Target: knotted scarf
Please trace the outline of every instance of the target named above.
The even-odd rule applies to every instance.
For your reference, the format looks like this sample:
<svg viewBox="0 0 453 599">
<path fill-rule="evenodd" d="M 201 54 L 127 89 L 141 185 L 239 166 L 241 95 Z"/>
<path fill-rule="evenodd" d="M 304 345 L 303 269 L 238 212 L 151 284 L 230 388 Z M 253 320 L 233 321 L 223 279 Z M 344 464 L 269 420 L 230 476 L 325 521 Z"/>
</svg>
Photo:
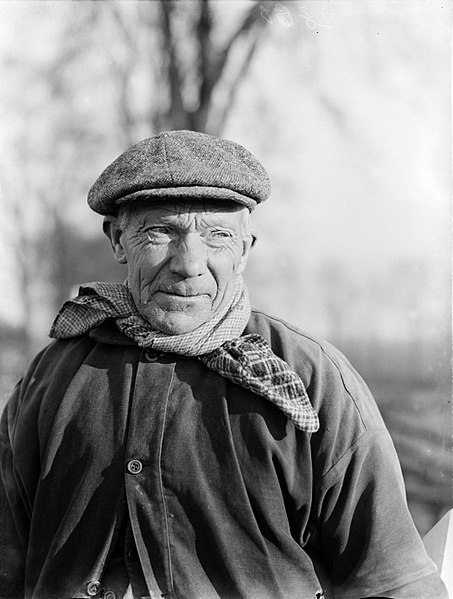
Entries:
<svg viewBox="0 0 453 599">
<path fill-rule="evenodd" d="M 289 365 L 275 354 L 264 338 L 256 334 L 242 335 L 250 316 L 250 307 L 247 289 L 241 277 L 237 277 L 233 295 L 227 306 L 210 320 L 191 332 L 177 335 L 168 335 L 152 329 L 151 324 L 139 313 L 127 284 L 106 283 L 94 282 L 80 287 L 78 296 L 65 302 L 51 327 L 50 336 L 54 338 L 69 338 L 85 334 L 109 318 L 114 318 L 118 329 L 141 347 L 188 356 L 195 356 L 210 369 L 238 385 L 272 402 L 282 410 L 298 429 L 307 432 L 316 432 L 319 427 L 318 417 L 310 403 L 305 387 L 299 376 L 290 369 Z"/>
</svg>

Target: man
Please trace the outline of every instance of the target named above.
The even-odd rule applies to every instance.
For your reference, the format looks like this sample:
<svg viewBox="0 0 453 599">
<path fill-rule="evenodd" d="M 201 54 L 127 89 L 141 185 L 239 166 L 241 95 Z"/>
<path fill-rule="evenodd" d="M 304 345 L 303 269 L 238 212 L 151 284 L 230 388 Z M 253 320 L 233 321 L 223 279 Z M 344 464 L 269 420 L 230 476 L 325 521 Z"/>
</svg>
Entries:
<svg viewBox="0 0 453 599">
<path fill-rule="evenodd" d="M 105 216 L 104 227 L 118 261 L 128 266 L 127 284 L 94 283 L 82 287 L 79 296 L 64 305 L 50 331 L 56 340 L 38 355 L 4 411 L 2 422 L 1 598 L 42 599 L 160 597 L 187 599 L 306 599 L 324 596 L 322 580 L 329 580 L 331 597 L 354 599 L 370 597 L 418 598 L 447 597 L 434 565 L 427 557 L 407 510 L 399 465 L 389 435 L 365 384 L 339 352 L 275 318 L 251 309 L 242 277 L 252 243 L 248 213 L 271 193 L 266 171 L 248 151 L 233 142 L 190 131 L 165 132 L 133 146 L 105 169 L 89 193 L 89 206 Z"/>
</svg>

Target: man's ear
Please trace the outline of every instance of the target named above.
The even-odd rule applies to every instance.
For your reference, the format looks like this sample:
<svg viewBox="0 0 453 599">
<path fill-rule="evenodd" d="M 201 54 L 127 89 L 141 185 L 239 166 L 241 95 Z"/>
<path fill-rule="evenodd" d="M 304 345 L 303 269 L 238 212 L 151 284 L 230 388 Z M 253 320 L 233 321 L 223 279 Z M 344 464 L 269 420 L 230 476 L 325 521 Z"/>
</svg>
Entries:
<svg viewBox="0 0 453 599">
<path fill-rule="evenodd" d="M 108 238 L 110 242 L 114 255 L 117 261 L 121 264 L 127 264 L 127 258 L 125 250 L 123 243 L 123 233 L 117 225 L 117 218 L 114 216 L 108 215 L 104 217 L 103 226 L 103 230 L 105 234 Z"/>
<path fill-rule="evenodd" d="M 239 264 L 237 274 L 242 274 L 244 271 L 247 263 L 250 250 L 255 243 L 257 237 L 253 234 L 249 234 L 243 241 L 243 250 L 241 258 Z"/>
</svg>

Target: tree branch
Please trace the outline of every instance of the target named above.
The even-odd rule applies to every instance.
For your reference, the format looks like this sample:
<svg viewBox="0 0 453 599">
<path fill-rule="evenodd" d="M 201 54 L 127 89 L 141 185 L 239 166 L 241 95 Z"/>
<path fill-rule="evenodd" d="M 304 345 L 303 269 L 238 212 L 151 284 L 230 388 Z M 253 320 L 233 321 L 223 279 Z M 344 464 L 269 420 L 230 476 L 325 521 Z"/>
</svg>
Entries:
<svg viewBox="0 0 453 599">
<path fill-rule="evenodd" d="M 111 53 L 113 67 L 119 80 L 119 112 L 121 131 L 125 146 L 130 146 L 134 141 L 133 131 L 135 123 L 134 112 L 130 104 L 130 82 L 133 72 L 135 57 L 137 53 L 137 47 L 136 38 L 131 33 L 118 6 L 113 3 L 110 6 L 111 13 L 119 29 L 124 41 L 125 55 L 125 59 L 118 58 Z"/>
<path fill-rule="evenodd" d="M 209 0 L 203 0 L 197 28 L 197 37 L 200 43 L 200 58 L 199 62 L 200 76 L 199 108 L 192 113 L 192 121 L 197 128 L 204 130 L 207 125 L 209 108 L 211 104 L 213 91 L 223 75 L 232 50 L 236 46 L 239 39 L 247 35 L 252 36 L 252 30 L 255 29 L 255 39 L 251 39 L 249 48 L 246 52 L 241 66 L 234 80 L 228 85 L 227 98 L 218 114 L 210 131 L 214 133 L 219 133 L 234 100 L 238 88 L 247 73 L 251 59 L 256 49 L 259 36 L 268 22 L 263 18 L 261 12 L 264 3 L 269 13 L 277 2 L 271 1 L 264 2 L 257 0 L 249 10 L 240 24 L 220 51 L 214 53 L 211 42 L 212 21 L 209 6 Z"/>
<path fill-rule="evenodd" d="M 163 43 L 162 53 L 164 56 L 166 50 L 168 54 L 167 71 L 167 79 L 169 87 L 170 103 L 166 112 L 166 118 L 171 121 L 171 126 L 175 128 L 184 127 L 186 123 L 184 117 L 185 112 L 182 94 L 182 80 L 177 60 L 175 48 L 174 38 L 171 25 L 171 17 L 174 6 L 171 1 L 164 1 L 159 3 L 161 8 L 162 21 Z"/>
<path fill-rule="evenodd" d="M 278 1 L 264 2 L 260 0 L 256 0 L 254 4 L 250 9 L 242 22 L 231 36 L 224 48 L 217 57 L 213 65 L 213 81 L 212 88 L 217 83 L 223 73 L 226 64 L 229 58 L 232 49 L 239 38 L 249 32 L 254 26 L 257 30 L 264 29 L 267 23 L 266 19 L 263 18 L 261 12 L 261 7 L 265 4 L 270 13 L 277 2 Z"/>
<path fill-rule="evenodd" d="M 210 58 L 212 54 L 211 38 L 212 20 L 210 6 L 208 0 L 202 0 L 201 5 L 198 22 L 196 28 L 196 34 L 199 44 L 198 76 L 200 81 L 198 98 L 199 102 L 198 108 L 193 114 L 197 113 L 197 119 L 196 128 L 205 129 L 207 114 L 213 87 L 212 66 Z"/>
<path fill-rule="evenodd" d="M 226 122 L 227 116 L 234 104 L 241 83 L 245 78 L 249 70 L 252 58 L 256 51 L 260 37 L 256 37 L 251 43 L 248 49 L 239 69 L 225 93 L 225 99 L 223 103 L 223 107 L 220 108 L 217 114 L 213 119 L 213 124 L 209 129 L 212 134 L 219 135 L 221 132 Z"/>
</svg>

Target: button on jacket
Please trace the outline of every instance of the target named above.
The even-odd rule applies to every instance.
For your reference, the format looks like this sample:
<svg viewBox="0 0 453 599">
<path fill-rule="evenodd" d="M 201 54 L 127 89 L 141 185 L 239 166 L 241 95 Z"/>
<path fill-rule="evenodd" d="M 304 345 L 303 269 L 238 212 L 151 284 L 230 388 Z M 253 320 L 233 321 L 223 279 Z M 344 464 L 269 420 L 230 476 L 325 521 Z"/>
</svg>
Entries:
<svg viewBox="0 0 453 599">
<path fill-rule="evenodd" d="M 253 312 L 246 333 L 260 333 L 302 379 L 322 425 L 314 435 L 299 431 L 274 404 L 222 378 L 194 358 L 143 351 L 108 323 L 79 338 L 54 341 L 37 357 L 8 404 L 2 418 L 1 565 L 0 598 L 67 599 L 108 591 L 104 579 L 115 544 L 127 520 L 149 595 L 189 599 L 313 599 L 323 588 L 317 574 L 321 563 L 330 575 L 334 597 L 358 599 L 422 579 L 436 570 L 427 557 L 406 508 L 400 468 L 390 439 L 367 387 L 339 352 L 260 312 Z"/>
</svg>

